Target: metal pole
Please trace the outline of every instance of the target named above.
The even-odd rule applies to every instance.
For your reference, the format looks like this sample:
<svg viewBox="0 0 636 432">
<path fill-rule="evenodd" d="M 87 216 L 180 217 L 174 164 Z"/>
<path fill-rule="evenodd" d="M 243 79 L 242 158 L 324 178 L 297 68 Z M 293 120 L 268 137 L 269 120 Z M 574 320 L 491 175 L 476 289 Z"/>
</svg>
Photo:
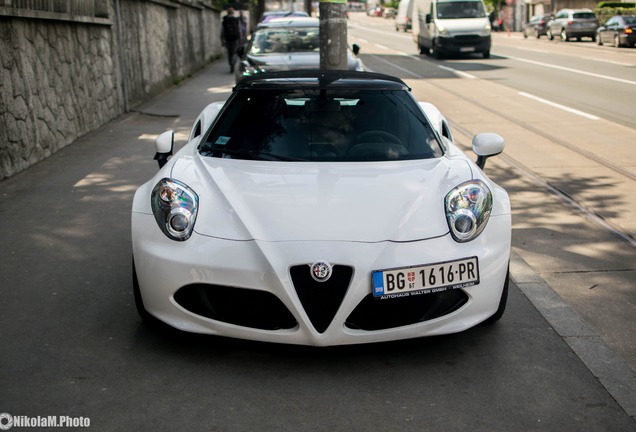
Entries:
<svg viewBox="0 0 636 432">
<path fill-rule="evenodd" d="M 320 70 L 347 70 L 347 39 L 346 0 L 320 0 L 319 4 L 320 22 L 319 26 L 320 36 Z"/>
</svg>

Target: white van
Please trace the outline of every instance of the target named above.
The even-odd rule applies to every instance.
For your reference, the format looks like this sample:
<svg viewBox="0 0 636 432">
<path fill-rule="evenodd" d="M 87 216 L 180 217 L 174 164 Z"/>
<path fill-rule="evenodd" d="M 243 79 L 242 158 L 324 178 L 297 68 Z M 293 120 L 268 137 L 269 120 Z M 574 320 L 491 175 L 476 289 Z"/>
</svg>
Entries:
<svg viewBox="0 0 636 432">
<path fill-rule="evenodd" d="M 411 0 L 414 2 L 413 39 L 418 46 L 421 54 L 432 54 L 436 59 L 448 54 L 481 53 L 485 59 L 490 56 L 491 42 L 491 27 L 483 0 Z"/>
<path fill-rule="evenodd" d="M 400 0 L 398 7 L 398 11 L 397 15 L 395 19 L 395 28 L 397 32 L 401 30 L 405 32 L 412 29 L 413 10 L 414 0 Z"/>
</svg>

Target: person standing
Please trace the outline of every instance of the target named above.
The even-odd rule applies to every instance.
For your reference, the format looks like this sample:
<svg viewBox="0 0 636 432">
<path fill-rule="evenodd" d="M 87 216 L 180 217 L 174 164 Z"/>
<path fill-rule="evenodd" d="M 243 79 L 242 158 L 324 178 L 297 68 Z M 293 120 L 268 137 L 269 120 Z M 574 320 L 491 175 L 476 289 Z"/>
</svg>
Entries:
<svg viewBox="0 0 636 432">
<path fill-rule="evenodd" d="M 240 42 L 240 24 L 239 19 L 235 15 L 235 10 L 230 6 L 227 10 L 227 15 L 223 18 L 221 28 L 221 39 L 222 45 L 226 48 L 230 67 L 230 73 L 234 73 L 235 54 Z"/>
<path fill-rule="evenodd" d="M 244 15 L 243 10 L 239 10 L 239 15 L 240 37 L 240 44 L 242 45 L 246 43 L 248 34 L 247 29 L 247 21 Z"/>
</svg>

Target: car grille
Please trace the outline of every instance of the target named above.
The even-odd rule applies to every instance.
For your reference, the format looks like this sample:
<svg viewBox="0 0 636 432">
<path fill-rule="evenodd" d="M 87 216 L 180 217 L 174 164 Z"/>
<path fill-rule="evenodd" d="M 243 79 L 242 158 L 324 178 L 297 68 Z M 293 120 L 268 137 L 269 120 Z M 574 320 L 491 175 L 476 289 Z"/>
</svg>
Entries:
<svg viewBox="0 0 636 432">
<path fill-rule="evenodd" d="M 323 333 L 329 326 L 338 310 L 347 291 L 353 272 L 352 267 L 339 265 L 334 265 L 332 269 L 332 275 L 327 281 L 321 282 L 314 280 L 311 274 L 309 265 L 299 265 L 291 267 L 290 272 L 291 278 L 300 301 L 314 327 L 319 333 Z"/>
<path fill-rule="evenodd" d="M 241 326 L 266 330 L 290 329 L 297 325 L 296 319 L 275 294 L 264 291 L 224 286 L 203 284 L 194 284 L 183 287 L 174 294 L 175 301 L 181 306 L 192 313 L 215 320 Z"/>
<path fill-rule="evenodd" d="M 478 44 L 481 40 L 480 36 L 476 35 L 459 35 L 454 37 L 454 41 L 456 45 L 463 46 L 473 46 Z"/>
<path fill-rule="evenodd" d="M 468 302 L 468 296 L 461 288 L 437 293 L 381 300 L 375 299 L 371 293 L 363 299 L 349 316 L 345 324 L 348 328 L 370 331 L 399 327 L 426 321 L 446 315 L 455 311 Z"/>
</svg>

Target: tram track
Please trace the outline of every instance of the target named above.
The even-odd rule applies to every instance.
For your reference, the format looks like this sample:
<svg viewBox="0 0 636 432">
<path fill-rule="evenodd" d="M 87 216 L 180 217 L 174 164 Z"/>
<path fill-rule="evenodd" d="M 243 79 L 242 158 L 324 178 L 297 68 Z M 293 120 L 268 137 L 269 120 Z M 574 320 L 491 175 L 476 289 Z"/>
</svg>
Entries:
<svg viewBox="0 0 636 432">
<path fill-rule="evenodd" d="M 497 157 L 514 168 L 526 178 L 547 190 L 577 212 L 610 232 L 636 249 L 636 235 L 624 229 L 611 221 L 611 219 L 601 213 L 586 206 L 584 202 L 562 188 L 547 180 L 533 170 L 514 158 L 504 153 Z M 457 124 L 451 124 L 452 129 L 462 134 L 470 140 L 476 134 Z M 467 151 L 468 147 L 459 145 Z"/>
<path fill-rule="evenodd" d="M 580 147 L 569 141 L 522 120 L 497 108 L 490 103 L 477 99 L 418 73 L 417 69 L 402 63 L 398 64 L 392 64 L 381 57 L 370 54 L 372 58 L 377 59 L 384 69 L 388 66 L 407 74 L 410 79 L 421 79 L 439 90 L 476 107 L 502 120 L 502 124 L 506 122 L 513 124 L 534 135 L 590 161 L 595 165 L 625 178 L 628 183 L 636 182 L 636 172 L 620 165 L 590 151 Z M 579 196 L 554 180 L 547 177 L 505 152 L 497 157 L 514 168 L 522 175 L 560 199 L 567 206 L 609 232 L 636 249 L 636 234 L 617 223 L 601 209 L 588 205 L 585 199 Z M 465 126 L 455 123 L 450 124 L 453 130 L 467 137 L 469 141 L 476 133 Z M 402 55 L 401 58 L 423 63 L 428 60 L 414 55 Z"/>
<path fill-rule="evenodd" d="M 518 160 L 504 153 L 498 157 L 515 168 L 527 178 L 548 190 L 579 213 L 607 230 L 636 249 L 636 235 L 613 222 L 611 218 L 599 211 L 593 209 L 586 205 L 584 200 L 569 192 L 564 188 L 545 178 Z M 465 95 L 448 88 L 431 83 L 439 89 L 449 93 L 509 122 L 516 124 L 524 129 L 568 150 L 586 158 L 597 164 L 625 177 L 631 181 L 636 182 L 636 173 L 562 139 L 525 122 L 520 122 L 515 118 L 475 99 L 469 98 Z M 462 126 L 451 122 L 452 129 L 459 132 L 470 140 L 477 133 Z"/>
</svg>

